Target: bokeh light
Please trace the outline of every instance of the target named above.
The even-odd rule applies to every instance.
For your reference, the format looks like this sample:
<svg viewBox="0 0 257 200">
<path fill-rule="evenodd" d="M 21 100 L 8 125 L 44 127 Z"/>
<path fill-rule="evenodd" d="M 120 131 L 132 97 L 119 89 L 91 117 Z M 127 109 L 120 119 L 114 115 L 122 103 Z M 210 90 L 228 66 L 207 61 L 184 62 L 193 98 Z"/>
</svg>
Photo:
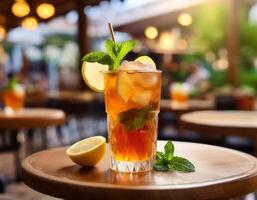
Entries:
<svg viewBox="0 0 257 200">
<path fill-rule="evenodd" d="M 181 13 L 178 18 L 177 20 L 180 25 L 184 26 L 188 26 L 192 24 L 192 16 L 190 14 L 186 13 Z"/>
<path fill-rule="evenodd" d="M 47 3 L 43 3 L 39 5 L 36 10 L 38 16 L 43 19 L 47 19 L 51 17 L 55 14 L 55 7 L 51 4 Z"/>
<path fill-rule="evenodd" d="M 147 26 L 144 32 L 144 33 L 146 37 L 146 38 L 151 39 L 155 39 L 158 35 L 158 31 L 156 27 L 152 26 L 148 26 L 148 28 Z"/>
<path fill-rule="evenodd" d="M 6 29 L 4 27 L 0 25 L 0 41 L 2 41 L 6 36 Z"/>
<path fill-rule="evenodd" d="M 15 16 L 19 17 L 23 17 L 29 14 L 30 12 L 30 8 L 27 2 L 22 0 L 23 1 L 18 1 L 13 4 L 12 8 L 12 12 Z"/>
<path fill-rule="evenodd" d="M 38 24 L 37 20 L 35 19 L 37 18 L 32 17 L 29 17 L 25 18 L 22 22 L 22 27 L 25 29 L 29 30 L 33 30 L 37 28 Z"/>
<path fill-rule="evenodd" d="M 69 24 L 73 24 L 77 23 L 78 19 L 78 13 L 77 12 L 73 10 L 73 11 L 68 12 L 65 17 L 67 21 Z"/>
<path fill-rule="evenodd" d="M 160 49 L 163 50 L 171 51 L 172 50 L 175 48 L 175 44 L 174 35 L 173 37 L 172 33 L 168 32 L 162 32 L 160 36 L 159 45 Z"/>
<path fill-rule="evenodd" d="M 212 63 L 216 60 L 216 56 L 215 53 L 214 53 L 210 51 L 208 51 L 207 53 L 206 51 L 205 58 L 208 62 Z"/>
<path fill-rule="evenodd" d="M 220 59 L 216 61 L 213 65 L 213 68 L 218 71 L 225 70 L 229 67 L 229 63 L 227 59 L 221 58 Z"/>
<path fill-rule="evenodd" d="M 178 50 L 186 50 L 188 48 L 188 44 L 186 40 L 184 39 L 180 39 L 179 41 L 178 39 L 177 46 Z"/>
</svg>

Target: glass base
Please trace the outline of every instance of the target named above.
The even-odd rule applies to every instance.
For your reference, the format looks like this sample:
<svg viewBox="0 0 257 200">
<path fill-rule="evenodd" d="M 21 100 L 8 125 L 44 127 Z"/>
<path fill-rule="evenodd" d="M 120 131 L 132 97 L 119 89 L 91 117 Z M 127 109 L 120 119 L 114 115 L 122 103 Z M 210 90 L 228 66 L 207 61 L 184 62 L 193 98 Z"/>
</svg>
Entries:
<svg viewBox="0 0 257 200">
<path fill-rule="evenodd" d="M 149 160 L 133 162 L 122 161 L 118 161 L 112 158 L 111 159 L 111 169 L 118 172 L 134 173 L 141 172 L 146 172 L 152 170 L 153 166 L 153 160 Z"/>
</svg>

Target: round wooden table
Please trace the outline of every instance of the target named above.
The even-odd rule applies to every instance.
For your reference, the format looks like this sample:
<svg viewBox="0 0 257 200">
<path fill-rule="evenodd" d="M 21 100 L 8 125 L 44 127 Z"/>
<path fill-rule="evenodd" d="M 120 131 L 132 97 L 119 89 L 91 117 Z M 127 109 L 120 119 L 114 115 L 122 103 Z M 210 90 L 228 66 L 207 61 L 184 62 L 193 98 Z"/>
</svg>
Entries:
<svg viewBox="0 0 257 200">
<path fill-rule="evenodd" d="M 20 145 L 17 138 L 18 130 L 23 129 L 28 129 L 32 133 L 32 129 L 39 128 L 45 128 L 49 126 L 54 126 L 63 124 L 65 121 L 65 114 L 63 111 L 55 109 L 33 108 L 26 108 L 12 112 L 7 112 L 3 110 L 0 110 L 0 130 L 9 130 L 10 132 L 6 134 L 2 134 L 1 137 L 8 137 L 8 139 L 12 143 L 10 144 L 1 143 L 2 150 L 15 152 L 16 178 L 18 181 L 20 178 L 20 164 L 19 149 Z M 43 143 L 43 147 L 46 148 L 47 142 L 46 134 L 42 134 Z M 32 145 L 28 145 L 29 149 Z M 5 139 L 2 140 L 5 141 Z"/>
<path fill-rule="evenodd" d="M 10 113 L 3 111 L 5 110 L 0 110 L 0 129 L 9 129 L 7 130 L 14 129 L 21 129 L 26 128 L 24 129 L 35 128 L 43 128 L 49 126 L 59 125 L 64 123 L 65 119 L 65 114 L 63 111 L 55 109 L 35 108 L 26 108 Z"/>
<path fill-rule="evenodd" d="M 193 112 L 182 115 L 180 119 L 182 124 L 183 128 L 195 131 L 201 134 L 208 134 L 230 136 L 239 136 L 248 137 L 252 138 L 255 142 L 255 151 L 257 156 L 257 111 L 196 111 L 198 112 Z"/>
<path fill-rule="evenodd" d="M 183 156 L 191 160 L 195 164 L 196 171 L 192 173 L 166 172 L 159 172 L 153 171 L 145 173 L 132 174 L 126 173 L 117 173 L 109 169 L 109 160 L 110 154 L 108 148 L 104 159 L 94 168 L 83 168 L 73 163 L 65 153 L 65 148 L 58 148 L 39 152 L 28 157 L 22 162 L 22 177 L 25 184 L 38 191 L 56 197 L 67 199 L 114 200 L 112 199 L 132 200 L 144 200 L 148 199 L 175 200 L 198 199 L 196 200 L 211 199 L 226 199 L 247 194 L 257 189 L 257 159 L 250 155 L 238 151 L 220 147 L 202 144 L 182 142 L 174 142 L 176 150 L 175 154 L 179 156 Z M 162 150 L 167 141 L 158 141 L 158 150 Z"/>
<path fill-rule="evenodd" d="M 64 91 L 61 91 L 57 92 L 51 92 L 46 94 L 47 98 L 51 100 L 69 101 L 83 102 L 87 103 L 90 102 L 95 99 L 95 94 L 91 92 L 80 92 Z"/>
<path fill-rule="evenodd" d="M 188 101 L 188 107 L 186 108 L 176 108 L 172 106 L 172 101 L 169 99 L 162 99 L 160 102 L 160 108 L 161 112 L 160 115 L 159 128 L 160 132 L 164 132 L 164 131 L 166 127 L 171 125 L 171 123 L 174 123 L 174 127 L 177 131 L 178 135 L 176 136 L 184 138 L 183 134 L 184 134 L 182 126 L 179 119 L 180 119 L 181 115 L 190 112 L 202 110 L 207 110 L 214 109 L 214 101 L 208 100 L 196 100 L 198 99 Z M 162 116 L 166 116 L 164 117 L 162 119 Z M 166 115 L 168 112 L 168 118 L 167 115 Z"/>
<path fill-rule="evenodd" d="M 183 113 L 195 111 L 200 110 L 207 110 L 214 109 L 214 101 L 208 100 L 189 100 L 188 103 L 188 107 L 186 108 L 174 108 L 172 105 L 172 101 L 169 99 L 162 99 L 160 103 L 160 107 L 161 111 L 171 111 L 177 113 Z"/>
</svg>

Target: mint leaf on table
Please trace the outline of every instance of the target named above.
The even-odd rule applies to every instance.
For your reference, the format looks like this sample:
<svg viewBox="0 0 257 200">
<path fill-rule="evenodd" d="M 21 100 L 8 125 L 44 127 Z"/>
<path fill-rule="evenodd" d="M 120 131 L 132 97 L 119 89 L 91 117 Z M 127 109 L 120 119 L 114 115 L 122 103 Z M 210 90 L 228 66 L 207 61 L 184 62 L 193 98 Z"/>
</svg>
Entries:
<svg viewBox="0 0 257 200">
<path fill-rule="evenodd" d="M 136 108 L 130 109 L 126 111 L 119 114 L 119 118 L 120 122 L 121 123 L 125 126 L 127 130 L 131 131 L 133 130 L 137 130 L 143 127 L 147 121 L 153 119 L 155 115 L 156 114 L 152 112 L 157 109 L 157 105 L 150 105 L 143 108 L 137 109 Z"/>
<path fill-rule="evenodd" d="M 157 151 L 156 154 L 156 160 L 155 165 L 161 166 L 159 165 L 165 165 L 167 167 L 165 164 L 166 162 L 164 153 L 160 152 Z"/>
<path fill-rule="evenodd" d="M 165 158 L 164 160 L 165 156 L 164 153 L 157 151 L 156 154 L 156 159 L 159 164 L 164 164 L 165 160 Z"/>
<path fill-rule="evenodd" d="M 171 161 L 173 158 L 174 150 L 174 146 L 172 142 L 170 141 L 168 141 L 165 146 L 164 148 L 165 152 L 165 158 L 168 160 L 166 161 Z"/>
<path fill-rule="evenodd" d="M 158 171 L 164 172 L 169 171 L 169 169 L 167 165 L 155 164 L 154 167 L 155 170 Z"/>
<path fill-rule="evenodd" d="M 195 170 L 195 168 L 193 164 L 188 160 L 184 158 L 175 156 L 168 165 L 169 170 L 174 170 L 184 172 L 194 172 Z"/>
<path fill-rule="evenodd" d="M 163 171 L 161 172 L 170 171 L 191 172 L 193 172 L 195 171 L 195 167 L 190 161 L 185 158 L 174 156 L 174 153 L 175 149 L 173 144 L 172 141 L 168 141 L 165 146 L 164 148 L 164 152 L 156 152 L 156 160 L 154 165 L 154 169 L 157 171 Z"/>
</svg>

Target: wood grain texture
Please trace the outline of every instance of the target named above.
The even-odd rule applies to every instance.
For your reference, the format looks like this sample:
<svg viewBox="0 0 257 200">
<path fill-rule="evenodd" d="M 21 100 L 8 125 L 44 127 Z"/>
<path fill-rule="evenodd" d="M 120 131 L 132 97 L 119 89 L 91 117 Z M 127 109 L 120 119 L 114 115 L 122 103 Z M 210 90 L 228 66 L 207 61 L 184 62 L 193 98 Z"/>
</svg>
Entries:
<svg viewBox="0 0 257 200">
<path fill-rule="evenodd" d="M 161 111 L 171 111 L 175 112 L 182 113 L 190 112 L 200 110 L 207 110 L 214 109 L 214 103 L 213 101 L 205 100 L 189 100 L 188 104 L 189 104 L 188 108 L 181 109 L 175 108 L 173 108 L 171 102 L 173 102 L 169 99 L 162 99 L 160 103 L 160 107 Z"/>
<path fill-rule="evenodd" d="M 47 99 L 50 100 L 64 101 L 77 102 L 81 102 L 88 103 L 92 101 L 93 100 L 97 99 L 97 95 L 91 92 L 81 92 L 63 91 L 60 91 L 56 92 L 51 92 L 46 94 Z M 103 97 L 102 98 L 103 100 Z"/>
<path fill-rule="evenodd" d="M 65 114 L 63 111 L 55 109 L 26 108 L 21 110 L 16 111 L 13 113 L 9 113 L 7 114 L 4 110 L 0 110 L 0 129 L 13 129 L 32 128 L 43 128 L 48 126 L 57 125 L 63 124 L 65 121 Z"/>
<path fill-rule="evenodd" d="M 107 151 L 104 159 L 94 168 L 83 168 L 76 165 L 71 161 L 65 153 L 65 148 L 60 148 L 48 150 L 34 154 L 25 159 L 22 164 L 22 174 L 23 180 L 27 185 L 40 192 L 57 197 L 68 199 L 87 199 L 94 200 L 103 199 L 142 200 L 146 199 L 179 200 L 191 199 L 195 200 L 212 199 L 224 199 L 242 195 L 255 191 L 257 188 L 257 162 L 256 158 L 244 153 L 220 147 L 201 144 L 181 142 L 174 142 L 176 149 L 176 155 L 188 158 L 195 164 L 196 172 L 190 173 L 167 172 L 167 173 L 153 171 L 146 173 L 133 174 L 112 172 L 109 168 L 109 151 Z M 166 141 L 158 141 L 158 150 L 162 150 Z"/>
<path fill-rule="evenodd" d="M 183 128 L 199 132 L 200 133 L 207 134 L 230 135 L 234 135 L 251 137 L 256 138 L 257 136 L 257 111 L 198 111 L 196 112 L 188 113 L 181 116 L 181 120 Z"/>
</svg>

